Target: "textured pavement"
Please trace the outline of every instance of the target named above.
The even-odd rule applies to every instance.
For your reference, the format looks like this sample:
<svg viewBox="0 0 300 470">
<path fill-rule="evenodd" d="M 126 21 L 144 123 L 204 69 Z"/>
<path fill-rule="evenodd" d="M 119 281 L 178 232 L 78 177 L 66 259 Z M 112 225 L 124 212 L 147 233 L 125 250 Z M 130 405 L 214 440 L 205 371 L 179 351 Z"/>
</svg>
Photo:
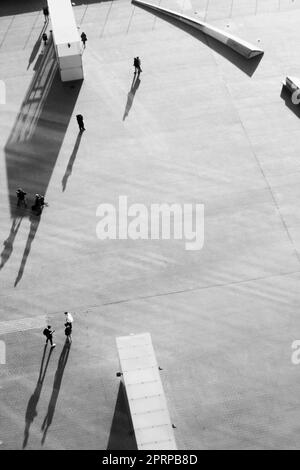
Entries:
<svg viewBox="0 0 300 470">
<path fill-rule="evenodd" d="M 0 105 L 0 339 L 6 343 L 6 365 L 0 365 L 0 449 L 114 449 L 134 448 L 117 373 L 119 369 L 115 337 L 132 333 L 150 332 L 158 362 L 179 449 L 293 449 L 299 447 L 300 395 L 299 368 L 291 363 L 291 343 L 300 337 L 300 163 L 298 145 L 300 134 L 299 109 L 292 106 L 280 83 L 287 74 L 300 76 L 299 46 L 300 1 L 278 0 L 162 0 L 160 5 L 194 15 L 260 46 L 266 51 L 261 61 L 247 62 L 201 35 L 157 17 L 125 0 L 116 0 L 75 6 L 77 22 L 89 38 L 83 55 L 85 80 L 73 86 L 61 85 L 50 48 L 44 51 L 39 41 L 44 22 L 41 10 L 14 15 L 14 11 L 0 10 L 0 70 L 7 89 L 6 105 Z M 130 203 L 205 203 L 205 244 L 201 251 L 187 252 L 182 241 L 99 241 L 96 236 L 96 208 L 102 202 L 117 204 L 119 195 L 127 195 Z M 44 191 L 47 204 L 40 220 L 15 207 L 15 190 L 20 185 L 31 195 Z M 40 322 L 44 315 L 55 329 L 57 348 L 43 359 L 44 339 Z M 64 348 L 63 311 L 75 312 L 73 342 L 69 351 Z M 132 100 L 133 56 L 141 56 L 143 73 Z M 84 117 L 87 131 L 79 138 L 75 115 L 80 112 Z M 38 383 L 41 361 L 46 369 L 45 377 Z"/>
</svg>

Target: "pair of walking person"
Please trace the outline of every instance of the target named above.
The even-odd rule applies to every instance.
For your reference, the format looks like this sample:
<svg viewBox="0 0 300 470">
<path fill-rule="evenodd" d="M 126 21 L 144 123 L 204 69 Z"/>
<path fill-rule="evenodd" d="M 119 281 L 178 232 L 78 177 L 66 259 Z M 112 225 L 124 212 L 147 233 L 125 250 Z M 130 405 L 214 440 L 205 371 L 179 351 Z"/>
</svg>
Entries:
<svg viewBox="0 0 300 470">
<path fill-rule="evenodd" d="M 138 73 L 138 75 L 142 72 L 141 65 L 141 61 L 139 57 L 138 56 L 134 58 L 134 62 L 133 64 L 135 68 L 134 74 Z"/>
<path fill-rule="evenodd" d="M 70 312 L 66 312 L 64 313 L 65 317 L 65 324 L 64 322 L 66 341 L 69 343 L 73 342 L 72 341 L 72 331 L 73 317 Z M 51 325 L 48 325 L 43 331 L 43 333 L 46 337 L 46 344 L 47 346 L 49 340 L 51 347 L 51 349 L 56 347 L 56 343 L 53 342 L 53 335 L 55 331 L 55 330 L 52 329 Z"/>
<path fill-rule="evenodd" d="M 34 203 L 31 207 L 32 211 L 37 213 L 35 214 L 40 215 L 45 205 L 45 200 L 43 195 L 37 194 L 36 193 Z M 24 206 L 23 207 L 27 208 L 27 199 L 26 197 L 27 193 L 20 187 L 16 190 L 17 202 L 17 206 L 20 207 Z"/>
<path fill-rule="evenodd" d="M 41 215 L 42 212 L 45 205 L 45 200 L 43 195 L 37 194 L 36 193 L 34 203 L 31 207 L 32 211 L 36 213 L 36 215 Z"/>
</svg>

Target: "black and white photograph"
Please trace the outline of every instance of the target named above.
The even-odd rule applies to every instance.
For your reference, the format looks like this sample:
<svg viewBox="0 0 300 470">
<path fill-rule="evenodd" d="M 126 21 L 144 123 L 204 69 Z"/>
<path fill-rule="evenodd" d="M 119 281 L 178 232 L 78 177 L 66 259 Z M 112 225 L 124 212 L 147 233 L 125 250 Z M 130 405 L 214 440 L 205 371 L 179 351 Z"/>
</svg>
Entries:
<svg viewBox="0 0 300 470">
<path fill-rule="evenodd" d="M 20 451 L 29 457 L 31 451 L 93 451 L 99 465 L 117 465 L 133 468 L 141 464 L 199 466 L 199 451 L 300 450 L 300 0 L 0 0 L 0 450 Z"/>
</svg>

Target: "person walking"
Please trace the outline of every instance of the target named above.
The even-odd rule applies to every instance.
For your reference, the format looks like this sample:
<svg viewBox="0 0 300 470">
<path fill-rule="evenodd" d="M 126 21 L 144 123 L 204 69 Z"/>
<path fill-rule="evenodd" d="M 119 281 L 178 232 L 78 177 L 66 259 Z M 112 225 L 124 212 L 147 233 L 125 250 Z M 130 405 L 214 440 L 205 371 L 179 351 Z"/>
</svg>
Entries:
<svg viewBox="0 0 300 470">
<path fill-rule="evenodd" d="M 16 192 L 17 196 L 17 206 L 20 207 L 22 205 L 24 205 L 25 208 L 27 208 L 27 204 L 26 195 L 27 194 L 22 188 L 18 188 Z"/>
<path fill-rule="evenodd" d="M 80 132 L 84 131 L 85 129 L 83 120 L 83 116 L 81 114 L 77 114 L 79 115 L 76 115 L 77 122 L 79 127 Z"/>
<path fill-rule="evenodd" d="M 72 323 L 66 323 L 65 325 L 65 329 L 66 341 L 69 343 L 73 342 L 72 341 Z"/>
<path fill-rule="evenodd" d="M 43 8 L 43 12 L 45 20 L 45 23 L 49 21 L 49 10 L 47 6 Z"/>
<path fill-rule="evenodd" d="M 86 47 L 85 44 L 87 40 L 87 37 L 85 33 L 83 32 L 82 31 L 81 38 L 83 45 L 84 49 Z"/>
<path fill-rule="evenodd" d="M 36 194 L 35 196 L 35 200 L 34 204 L 31 208 L 34 213 L 35 211 L 37 215 L 41 215 L 43 209 L 45 205 L 44 195 Z"/>
<path fill-rule="evenodd" d="M 69 312 L 64 312 L 65 316 L 65 328 L 66 342 L 67 340 L 70 344 L 72 341 L 72 325 L 74 320 L 72 314 Z"/>
<path fill-rule="evenodd" d="M 46 337 L 46 345 L 48 344 L 48 340 L 49 342 L 50 340 L 51 348 L 55 348 L 56 344 L 54 343 L 53 342 L 53 334 L 55 331 L 56 330 L 52 330 L 50 325 L 48 325 L 43 331 L 43 333 Z"/>
<path fill-rule="evenodd" d="M 48 37 L 46 33 L 43 33 L 42 37 L 43 43 L 44 41 L 44 46 L 48 45 L 47 44 Z"/>
<path fill-rule="evenodd" d="M 134 57 L 134 63 L 133 64 L 135 69 L 134 74 L 136 74 L 138 69 L 138 66 L 137 57 Z"/>
<path fill-rule="evenodd" d="M 141 61 L 139 57 L 137 57 L 137 63 L 138 73 L 139 75 L 142 71 L 141 66 Z"/>
<path fill-rule="evenodd" d="M 72 324 L 74 320 L 72 314 L 69 312 L 64 312 L 65 318 L 65 322 L 68 323 Z"/>
<path fill-rule="evenodd" d="M 141 65 L 141 61 L 139 57 L 138 56 L 134 58 L 134 64 L 135 70 L 134 74 L 138 73 L 138 75 L 142 72 Z"/>
</svg>

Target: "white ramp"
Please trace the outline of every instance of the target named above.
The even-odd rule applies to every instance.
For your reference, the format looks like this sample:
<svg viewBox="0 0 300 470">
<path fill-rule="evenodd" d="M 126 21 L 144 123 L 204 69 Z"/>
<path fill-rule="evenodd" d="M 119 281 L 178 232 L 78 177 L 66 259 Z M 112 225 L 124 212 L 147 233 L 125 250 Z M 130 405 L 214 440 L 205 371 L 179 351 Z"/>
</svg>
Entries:
<svg viewBox="0 0 300 470">
<path fill-rule="evenodd" d="M 148 332 L 143 334 L 133 335 L 116 338 L 121 370 L 126 391 L 134 430 L 137 444 L 139 450 L 172 450 L 177 449 L 166 400 L 159 373 L 158 366 L 152 344 L 151 336 Z"/>
<path fill-rule="evenodd" d="M 197 19 L 192 18 L 185 15 L 180 14 L 172 10 L 167 9 L 144 1 L 138 0 L 132 0 L 132 3 L 144 7 L 163 13 L 178 20 L 191 26 L 199 30 L 203 33 L 213 38 L 229 47 L 248 59 L 250 59 L 258 55 L 262 55 L 264 52 L 262 49 L 258 48 L 254 45 L 231 34 L 210 25 Z"/>
<path fill-rule="evenodd" d="M 55 47 L 62 81 L 67 81 L 83 79 L 83 75 L 82 56 L 80 39 L 78 29 L 76 24 L 72 6 L 70 0 L 48 0 L 48 4 L 53 34 L 54 43 Z"/>
</svg>

